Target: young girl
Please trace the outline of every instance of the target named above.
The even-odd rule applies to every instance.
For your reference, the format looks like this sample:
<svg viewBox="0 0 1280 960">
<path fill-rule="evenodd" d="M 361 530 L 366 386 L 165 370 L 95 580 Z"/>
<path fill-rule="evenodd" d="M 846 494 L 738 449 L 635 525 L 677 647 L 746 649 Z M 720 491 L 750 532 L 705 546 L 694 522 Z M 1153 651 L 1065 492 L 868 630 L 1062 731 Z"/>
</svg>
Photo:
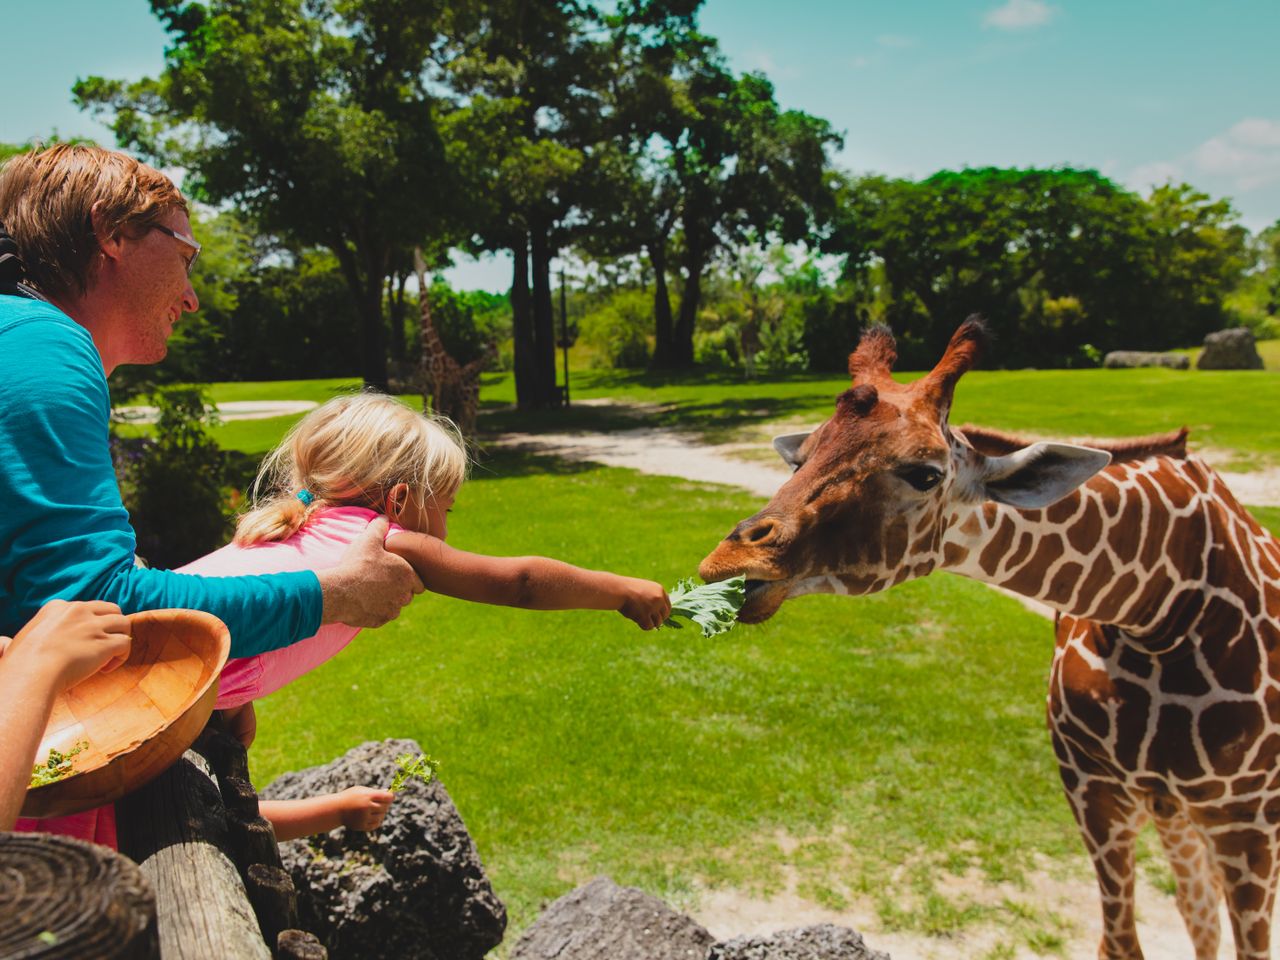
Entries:
<svg viewBox="0 0 1280 960">
<path fill-rule="evenodd" d="M 222 576 L 325 569 L 336 564 L 349 544 L 376 518 L 384 515 L 391 521 L 385 547 L 408 560 L 429 591 L 471 601 L 546 610 L 583 609 L 615 610 L 645 629 L 657 628 L 671 613 L 665 588 L 655 582 L 585 569 L 545 557 L 493 557 L 457 550 L 447 545 L 447 515 L 469 466 L 462 442 L 448 421 L 419 414 L 392 397 L 372 393 L 338 397 L 306 415 L 266 459 L 253 492 L 258 506 L 240 520 L 233 543 L 183 568 L 182 572 Z M 310 638 L 257 656 L 229 661 L 221 677 L 217 708 L 228 711 L 227 722 L 247 746 L 255 734 L 252 701 L 280 688 L 340 652 L 360 629 L 332 623 Z M 262 814 L 275 823 L 278 839 L 309 835 L 344 824 L 367 830 L 380 824 L 393 795 L 358 786 L 340 794 L 288 802 L 262 801 Z"/>
</svg>

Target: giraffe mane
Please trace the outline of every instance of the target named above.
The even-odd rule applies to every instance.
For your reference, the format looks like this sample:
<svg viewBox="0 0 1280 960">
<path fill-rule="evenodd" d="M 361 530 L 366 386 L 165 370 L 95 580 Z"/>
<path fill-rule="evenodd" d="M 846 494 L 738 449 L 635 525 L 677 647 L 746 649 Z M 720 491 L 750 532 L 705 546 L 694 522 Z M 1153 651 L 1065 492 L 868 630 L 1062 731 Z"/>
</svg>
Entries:
<svg viewBox="0 0 1280 960">
<path fill-rule="evenodd" d="M 1092 440 L 1085 441 L 1088 446 L 1110 452 L 1114 462 L 1141 460 L 1157 456 L 1165 456 L 1183 460 L 1187 455 L 1188 428 L 1183 427 L 1175 431 L 1135 438 Z M 1026 447 L 1037 441 L 1004 432 L 969 424 L 954 427 L 979 453 L 988 456 L 1003 456 Z"/>
</svg>

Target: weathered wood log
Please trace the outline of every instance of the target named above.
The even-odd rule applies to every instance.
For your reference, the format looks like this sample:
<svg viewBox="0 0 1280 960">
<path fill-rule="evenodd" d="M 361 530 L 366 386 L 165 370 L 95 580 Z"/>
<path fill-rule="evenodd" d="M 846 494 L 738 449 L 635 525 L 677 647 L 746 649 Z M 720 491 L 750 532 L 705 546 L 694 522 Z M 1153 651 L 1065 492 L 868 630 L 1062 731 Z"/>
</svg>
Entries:
<svg viewBox="0 0 1280 960">
<path fill-rule="evenodd" d="M 159 960 L 159 950 L 155 898 L 142 872 L 134 863 L 101 846 L 64 837 L 29 833 L 0 833 L 0 957 L 49 959 L 97 957 L 127 960 Z"/>
<path fill-rule="evenodd" d="M 228 819 L 228 827 L 229 841 L 234 859 L 244 875 L 250 866 L 259 864 L 275 867 L 282 867 L 276 838 L 271 823 L 262 817 L 257 817 L 250 821 L 244 821 L 232 818 Z"/>
<path fill-rule="evenodd" d="M 153 782 L 117 802 L 117 823 L 120 851 L 138 863 L 155 892 L 160 946 L 166 960 L 218 957 L 267 958 L 271 955 L 263 939 L 237 869 L 227 854 L 228 834 L 225 808 L 207 760 L 191 749 L 180 760 Z"/>
<path fill-rule="evenodd" d="M 255 911 L 265 943 L 276 943 L 281 931 L 298 927 L 298 911 L 297 894 L 289 873 L 281 867 L 258 863 L 247 867 L 246 886 L 250 903 Z"/>
<path fill-rule="evenodd" d="M 285 930 L 280 933 L 277 941 L 276 960 L 327 960 L 328 954 L 326 949 L 314 934 L 298 930 Z"/>
</svg>

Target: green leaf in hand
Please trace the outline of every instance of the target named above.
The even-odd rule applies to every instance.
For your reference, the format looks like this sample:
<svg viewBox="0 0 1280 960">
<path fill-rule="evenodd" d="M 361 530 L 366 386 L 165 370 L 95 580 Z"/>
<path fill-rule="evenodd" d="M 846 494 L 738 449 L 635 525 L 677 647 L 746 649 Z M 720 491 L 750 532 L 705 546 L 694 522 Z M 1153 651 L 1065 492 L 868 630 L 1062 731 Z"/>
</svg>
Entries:
<svg viewBox="0 0 1280 960">
<path fill-rule="evenodd" d="M 420 780 L 425 784 L 429 784 L 435 776 L 440 763 L 424 755 L 420 755 L 415 758 L 412 754 L 402 754 L 395 759 L 398 769 L 389 788 L 394 793 L 401 789 L 408 780 L 415 778 Z"/>
<path fill-rule="evenodd" d="M 678 628 L 683 626 L 676 618 L 688 619 L 699 626 L 704 637 L 711 637 L 731 629 L 737 623 L 737 615 L 745 600 L 745 576 L 739 576 L 711 584 L 696 585 L 692 579 L 680 580 L 670 594 L 672 607 L 671 616 L 663 625 Z"/>
</svg>

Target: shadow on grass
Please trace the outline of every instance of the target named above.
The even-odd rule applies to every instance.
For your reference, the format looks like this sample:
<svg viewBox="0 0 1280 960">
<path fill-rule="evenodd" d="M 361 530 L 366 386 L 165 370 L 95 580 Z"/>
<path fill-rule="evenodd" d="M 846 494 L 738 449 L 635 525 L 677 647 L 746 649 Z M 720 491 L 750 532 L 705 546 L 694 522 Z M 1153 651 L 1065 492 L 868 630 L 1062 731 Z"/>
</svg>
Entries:
<svg viewBox="0 0 1280 960">
<path fill-rule="evenodd" d="M 732 440 L 736 432 L 756 424 L 812 414 L 813 400 L 808 397 L 781 397 L 760 395 L 695 403 L 640 405 L 617 403 L 598 406 L 572 405 L 567 409 L 523 411 L 501 404 L 486 405 L 479 413 L 478 428 L 483 435 L 510 433 L 593 432 L 605 433 L 642 428 L 659 428 L 683 430 L 698 434 L 705 443 L 722 443 Z"/>
<path fill-rule="evenodd" d="M 606 469 L 602 465 L 588 461 L 567 460 L 541 453 L 536 453 L 515 448 L 487 448 L 482 446 L 474 454 L 474 460 L 469 483 L 535 476 L 567 476 L 591 473 Z"/>
</svg>

